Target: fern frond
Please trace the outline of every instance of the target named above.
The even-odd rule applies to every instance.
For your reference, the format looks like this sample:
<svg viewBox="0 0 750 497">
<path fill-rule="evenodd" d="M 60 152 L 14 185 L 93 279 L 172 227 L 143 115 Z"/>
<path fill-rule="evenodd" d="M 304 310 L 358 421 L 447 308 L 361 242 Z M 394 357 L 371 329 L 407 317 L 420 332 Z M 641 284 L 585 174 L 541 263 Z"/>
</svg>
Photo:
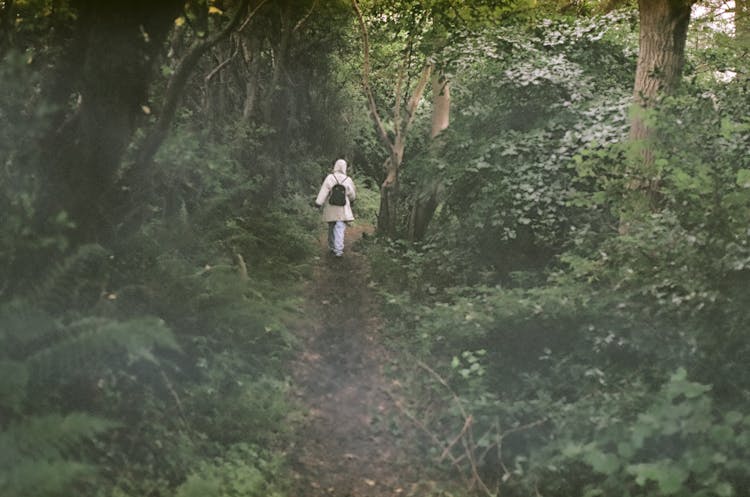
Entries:
<svg viewBox="0 0 750 497">
<path fill-rule="evenodd" d="M 111 365 L 113 358 L 125 356 L 130 363 L 143 359 L 156 362 L 153 351 L 158 348 L 179 350 L 179 346 L 170 330 L 163 320 L 152 317 L 147 317 L 125 321 L 116 321 L 105 318 L 86 318 L 75 322 L 65 328 L 64 332 L 65 338 L 35 353 L 28 358 L 29 367 L 35 382 L 43 382 L 51 378 L 72 376 L 81 371 L 91 372 L 97 367 Z"/>
<path fill-rule="evenodd" d="M 32 461 L 46 461 L 50 462 L 64 459 L 72 449 L 81 443 L 117 426 L 117 423 L 82 413 L 74 413 L 65 416 L 54 414 L 33 417 L 23 421 L 10 424 L 6 430 L 0 433 L 0 445 L 3 449 L 0 453 L 0 470 L 5 471 L 14 469 L 25 462 Z"/>
<path fill-rule="evenodd" d="M 21 300 L 15 300 L 0 306 L 0 358 L 21 360 L 56 332 L 56 323 L 51 317 L 37 306 Z"/>
<path fill-rule="evenodd" d="M 95 468 L 93 466 L 71 461 L 21 461 L 8 471 L 0 472 L 0 495 L 11 497 L 56 497 L 65 494 L 65 490 L 70 488 L 76 481 L 95 472 Z"/>
<path fill-rule="evenodd" d="M 24 363 L 0 359 L 0 413 L 4 412 L 19 413 L 21 405 L 26 396 L 26 387 L 28 379 L 28 372 Z M 4 423 L 0 420 L 0 430 Z"/>
<path fill-rule="evenodd" d="M 80 246 L 58 269 L 54 271 L 37 292 L 40 305 L 45 310 L 53 314 L 61 313 L 73 309 L 85 309 L 95 304 L 98 300 L 108 278 L 107 271 L 110 255 L 102 246 L 95 244 Z"/>
</svg>

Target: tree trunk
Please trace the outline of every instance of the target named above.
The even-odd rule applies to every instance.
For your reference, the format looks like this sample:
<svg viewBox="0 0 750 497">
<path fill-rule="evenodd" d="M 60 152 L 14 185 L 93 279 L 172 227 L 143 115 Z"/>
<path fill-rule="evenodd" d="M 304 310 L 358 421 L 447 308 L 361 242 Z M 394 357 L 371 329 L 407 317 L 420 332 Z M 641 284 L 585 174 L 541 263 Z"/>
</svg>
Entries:
<svg viewBox="0 0 750 497">
<path fill-rule="evenodd" d="M 60 82 L 66 93 L 77 92 L 80 96 L 80 105 L 50 137 L 45 145 L 42 160 L 47 182 L 39 213 L 40 224 L 61 210 L 66 210 L 77 226 L 75 243 L 97 239 L 115 217 L 112 206 L 115 196 L 114 185 L 121 158 L 136 126 L 136 121 L 146 100 L 147 89 L 153 73 L 152 66 L 179 10 L 180 1 L 162 2 L 156 7 L 147 1 L 107 3 L 82 0 L 74 4 L 80 14 L 75 30 L 80 34 L 82 54 L 74 58 L 78 70 L 71 81 Z M 60 67 L 61 74 L 69 74 L 69 67 Z"/>
<path fill-rule="evenodd" d="M 398 208 L 399 186 L 399 170 L 401 166 L 405 144 L 398 136 L 389 156 L 384 163 L 384 168 L 386 172 L 386 177 L 380 188 L 381 194 L 377 228 L 378 232 L 385 235 L 390 238 L 396 238 L 398 230 Z"/>
<path fill-rule="evenodd" d="M 371 117 L 378 137 L 384 147 L 388 152 L 388 157 L 385 163 L 386 177 L 381 187 L 380 207 L 377 231 L 389 237 L 396 237 L 398 222 L 397 208 L 398 204 L 398 176 L 405 148 L 405 139 L 414 121 L 417 109 L 422 99 L 426 87 L 430 80 L 434 65 L 427 61 L 422 68 L 419 78 L 410 96 L 407 99 L 408 88 L 405 89 L 410 58 L 410 52 L 406 51 L 399 65 L 398 73 L 395 77 L 393 116 L 392 114 L 393 132 L 389 133 L 381 117 L 370 82 L 370 60 L 369 37 L 365 21 L 357 0 L 351 0 L 358 20 L 363 47 L 362 86 L 367 99 Z"/>
<path fill-rule="evenodd" d="M 735 0 L 735 11 L 734 15 L 735 33 L 735 38 L 739 43 L 740 47 L 745 53 L 750 52 L 750 0 Z"/>
<path fill-rule="evenodd" d="M 416 197 L 410 216 L 408 237 L 410 241 L 421 241 L 425 236 L 430 223 L 438 206 L 438 195 L 440 187 L 437 180 L 432 179 L 427 182 L 427 184 L 422 187 L 422 191 Z"/>
<path fill-rule="evenodd" d="M 228 54 L 223 54 L 219 51 L 220 56 L 224 57 L 222 61 L 220 58 L 215 59 L 217 64 L 204 78 L 203 103 L 204 113 L 207 120 L 211 125 L 213 131 L 217 123 L 217 116 L 229 112 L 226 80 L 223 73 L 228 67 L 240 51 L 230 46 Z M 215 78 L 219 80 L 219 84 L 212 86 L 212 82 Z"/>
<path fill-rule="evenodd" d="M 249 40 L 242 39 L 241 43 L 247 74 L 245 88 L 245 93 L 243 107 L 243 118 L 248 122 L 253 116 L 255 111 L 258 92 L 258 86 L 260 67 L 260 41 L 256 36 L 252 36 Z"/>
<path fill-rule="evenodd" d="M 435 138 L 443 131 L 449 127 L 450 121 L 450 106 L 451 102 L 449 82 L 442 73 L 434 73 L 432 80 L 432 100 L 433 106 L 431 120 L 431 138 Z"/>
<path fill-rule="evenodd" d="M 690 19 L 692 0 L 639 0 L 640 20 L 639 52 L 634 87 L 634 106 L 629 139 L 637 146 L 639 155 L 635 158 L 636 164 L 635 178 L 629 184 L 629 188 L 643 194 L 641 200 L 636 203 L 648 205 L 651 210 L 657 207 L 659 195 L 659 172 L 654 169 L 653 149 L 650 142 L 653 133 L 646 123 L 647 110 L 656 106 L 662 96 L 671 94 L 679 84 L 684 61 L 684 54 L 688 27 Z"/>
<path fill-rule="evenodd" d="M 15 4 L 13 0 L 7 0 L 2 3 L 2 7 L 0 7 L 0 59 L 2 58 L 7 50 L 13 46 L 14 42 L 14 38 L 15 28 L 14 24 L 15 20 Z"/>
<path fill-rule="evenodd" d="M 273 69 L 267 94 L 263 98 L 263 118 L 266 123 L 281 124 L 286 117 L 286 112 L 281 112 L 280 107 L 284 104 L 279 97 L 280 93 L 280 84 L 282 76 L 285 72 L 292 32 L 292 27 L 290 23 L 290 12 L 285 10 L 280 16 L 279 23 L 280 34 L 278 44 L 272 48 L 273 58 Z"/>
<path fill-rule="evenodd" d="M 420 186 L 420 191 L 415 195 L 414 204 L 409 218 L 408 237 L 409 241 L 419 241 L 423 239 L 439 203 L 438 196 L 440 189 L 440 181 L 434 177 L 424 178 Z M 432 80 L 432 102 L 431 131 L 430 135 L 433 140 L 443 131 L 449 127 L 450 121 L 450 107 L 451 103 L 449 81 L 441 73 L 434 73 Z M 436 147 L 436 142 L 433 141 L 432 147 Z"/>
<path fill-rule="evenodd" d="M 377 232 L 389 238 L 395 238 L 397 235 L 398 217 L 397 219 L 398 183 L 395 182 L 388 186 L 381 186 L 380 197 L 380 203 L 377 228 Z"/>
<path fill-rule="evenodd" d="M 639 51 L 634 89 L 634 101 L 639 108 L 650 108 L 657 104 L 660 97 L 672 93 L 679 83 L 684 61 L 684 51 L 692 4 L 692 0 L 639 0 L 640 12 L 640 24 Z M 650 132 L 641 115 L 636 114 L 631 124 L 630 138 L 635 140 L 649 138 Z"/>
</svg>

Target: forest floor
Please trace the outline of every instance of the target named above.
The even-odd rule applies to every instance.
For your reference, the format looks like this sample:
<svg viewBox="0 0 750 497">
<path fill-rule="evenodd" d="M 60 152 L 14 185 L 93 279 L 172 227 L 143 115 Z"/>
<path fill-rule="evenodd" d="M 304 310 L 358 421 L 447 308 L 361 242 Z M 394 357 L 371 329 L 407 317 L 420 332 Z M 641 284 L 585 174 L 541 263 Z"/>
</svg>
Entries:
<svg viewBox="0 0 750 497">
<path fill-rule="evenodd" d="M 298 332 L 301 343 L 300 353 L 292 365 L 296 399 L 306 413 L 292 452 L 296 497 L 413 497 L 444 495 L 437 491 L 438 486 L 429 475 L 429 463 L 420 447 L 417 434 L 399 414 L 394 396 L 399 386 L 398 381 L 389 377 L 387 370 L 397 365 L 394 355 L 384 344 L 376 296 L 370 286 L 370 271 L 367 259 L 357 251 L 357 241 L 372 228 L 355 225 L 347 229 L 345 255 L 342 259 L 322 254 L 308 289 L 305 323 Z M 321 242 L 321 254 L 327 252 L 324 238 Z"/>
</svg>

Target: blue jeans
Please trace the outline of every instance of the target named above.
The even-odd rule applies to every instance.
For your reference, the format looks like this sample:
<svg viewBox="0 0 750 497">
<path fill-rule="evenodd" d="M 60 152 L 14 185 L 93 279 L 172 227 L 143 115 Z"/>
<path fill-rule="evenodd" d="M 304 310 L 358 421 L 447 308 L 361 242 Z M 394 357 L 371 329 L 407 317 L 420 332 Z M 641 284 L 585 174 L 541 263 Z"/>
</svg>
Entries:
<svg viewBox="0 0 750 497">
<path fill-rule="evenodd" d="M 333 254 L 339 257 L 343 255 L 344 245 L 344 240 L 346 225 L 347 224 L 343 221 L 328 222 L 328 248 Z"/>
</svg>

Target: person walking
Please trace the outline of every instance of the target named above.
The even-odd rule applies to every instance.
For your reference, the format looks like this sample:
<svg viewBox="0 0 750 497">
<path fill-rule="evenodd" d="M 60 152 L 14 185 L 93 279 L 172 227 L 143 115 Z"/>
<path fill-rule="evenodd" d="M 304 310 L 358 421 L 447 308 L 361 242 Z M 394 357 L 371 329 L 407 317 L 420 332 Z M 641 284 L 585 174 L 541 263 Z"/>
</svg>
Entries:
<svg viewBox="0 0 750 497">
<path fill-rule="evenodd" d="M 316 207 L 323 207 L 323 218 L 328 224 L 328 248 L 330 253 L 337 257 L 343 257 L 345 229 L 348 223 L 355 220 L 351 206 L 356 197 L 356 191 L 355 186 L 351 178 L 347 176 L 347 162 L 342 159 L 337 159 L 334 164 L 333 171 L 324 179 L 315 202 Z"/>
</svg>

